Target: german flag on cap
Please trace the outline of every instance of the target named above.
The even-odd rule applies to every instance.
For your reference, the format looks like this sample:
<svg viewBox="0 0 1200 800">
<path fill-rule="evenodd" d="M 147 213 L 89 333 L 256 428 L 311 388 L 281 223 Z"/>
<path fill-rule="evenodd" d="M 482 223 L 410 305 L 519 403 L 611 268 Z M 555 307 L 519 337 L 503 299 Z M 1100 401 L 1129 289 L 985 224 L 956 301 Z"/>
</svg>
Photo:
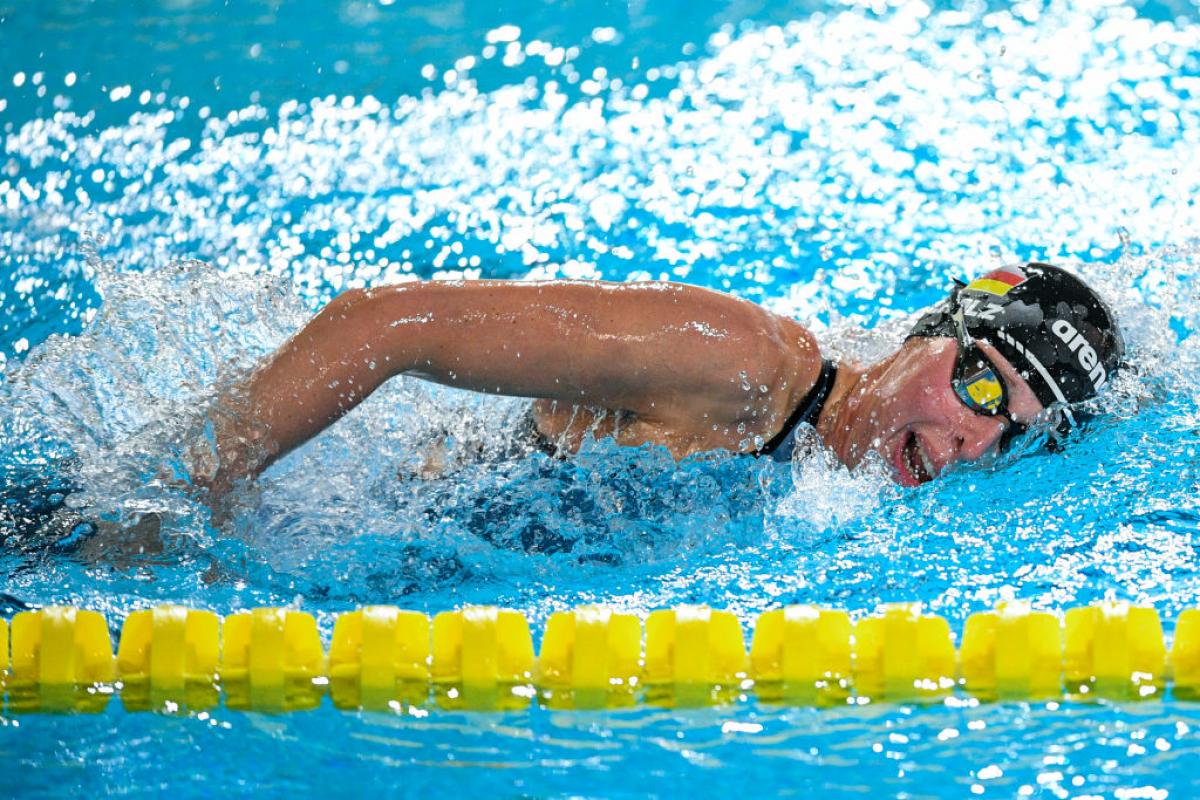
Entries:
<svg viewBox="0 0 1200 800">
<path fill-rule="evenodd" d="M 980 291 L 1003 297 L 1013 288 L 1025 282 L 1027 278 L 1023 273 L 1011 268 L 1002 268 L 993 271 L 973 281 L 964 288 L 968 290 Z"/>
</svg>

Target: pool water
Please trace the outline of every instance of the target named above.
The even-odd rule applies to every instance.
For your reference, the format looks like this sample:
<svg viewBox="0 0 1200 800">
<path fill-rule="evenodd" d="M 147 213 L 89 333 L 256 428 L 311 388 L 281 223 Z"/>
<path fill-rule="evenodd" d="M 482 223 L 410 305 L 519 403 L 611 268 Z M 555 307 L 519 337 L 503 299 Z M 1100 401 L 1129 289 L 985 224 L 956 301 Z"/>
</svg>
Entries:
<svg viewBox="0 0 1200 800">
<path fill-rule="evenodd" d="M 169 600 L 224 613 L 260 605 L 292 605 L 316 615 L 327 642 L 336 613 L 374 602 L 433 612 L 479 602 L 521 609 L 537 631 L 552 611 L 594 601 L 639 614 L 685 602 L 734 610 L 748 629 L 758 612 L 796 601 L 847 609 L 857 619 L 890 602 L 916 600 L 960 631 L 967 616 L 1014 597 L 1054 611 L 1111 598 L 1157 607 L 1168 631 L 1182 610 L 1200 604 L 1198 466 L 1200 347 L 1200 7 L 1193 2 L 849 3 L 565 3 L 219 2 L 17 4 L 0 2 L 0 259 L 0 538 L 0 613 L 57 602 L 102 610 L 115 628 L 129 611 Z M 675 464 L 663 451 L 594 444 L 566 463 L 511 450 L 523 404 L 398 379 L 243 492 L 223 522 L 161 476 L 186 474 L 186 455 L 220 386 L 241 376 L 340 289 L 420 278 L 676 279 L 732 292 L 809 323 L 831 354 L 870 359 L 893 347 L 915 312 L 942 297 L 951 279 L 1026 258 L 1072 265 L 1104 290 L 1122 319 L 1136 364 L 1097 405 L 1102 417 L 1060 455 L 1034 451 L 957 471 L 916 491 L 892 487 L 877 463 L 849 473 L 818 453 L 784 465 L 714 453 Z M 332 709 L 278 716 L 219 710 L 203 715 L 127 714 L 114 702 L 102 715 L 0 717 L 1 786 L 7 795 L 414 794 L 447 786 L 509 796 L 724 796 L 730 793 L 1155 798 L 1196 794 L 1200 706 L 1167 699 L 1133 704 L 878 705 L 823 711 L 752 703 L 689 711 L 355 714 Z M 424 456 L 437 439 L 448 442 L 447 466 L 430 476 Z M 95 523 L 131 531 L 101 548 L 87 533 Z"/>
</svg>

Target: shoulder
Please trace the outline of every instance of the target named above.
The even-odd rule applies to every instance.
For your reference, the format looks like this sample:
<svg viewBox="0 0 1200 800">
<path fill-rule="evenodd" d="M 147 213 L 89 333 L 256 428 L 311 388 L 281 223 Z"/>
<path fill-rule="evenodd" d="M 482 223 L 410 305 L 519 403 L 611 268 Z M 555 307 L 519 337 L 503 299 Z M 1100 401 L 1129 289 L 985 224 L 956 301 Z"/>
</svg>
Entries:
<svg viewBox="0 0 1200 800">
<path fill-rule="evenodd" d="M 698 346 L 704 346 L 714 368 L 726 360 L 739 374 L 745 371 L 756 386 L 766 385 L 770 394 L 802 397 L 817 380 L 822 364 L 820 348 L 815 336 L 801 322 L 773 312 L 754 302 L 726 293 L 693 285 L 674 283 L 629 284 L 643 291 L 660 292 L 676 301 L 677 321 L 682 320 L 695 335 L 693 339 Z"/>
<path fill-rule="evenodd" d="M 770 401 L 767 417 L 767 432 L 773 434 L 778 427 L 775 422 L 781 424 L 810 391 L 820 376 L 823 360 L 818 341 L 808 328 L 792 319 L 766 311 L 772 317 L 768 324 L 769 352 L 766 361 L 771 373 L 772 380 L 769 384 Z"/>
</svg>

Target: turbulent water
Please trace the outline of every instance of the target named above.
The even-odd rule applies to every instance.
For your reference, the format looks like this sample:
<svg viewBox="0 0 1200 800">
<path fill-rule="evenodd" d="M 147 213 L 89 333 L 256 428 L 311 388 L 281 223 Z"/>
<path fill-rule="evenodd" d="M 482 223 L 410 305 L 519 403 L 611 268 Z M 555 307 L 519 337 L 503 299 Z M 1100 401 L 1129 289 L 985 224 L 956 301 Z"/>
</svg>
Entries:
<svg viewBox="0 0 1200 800">
<path fill-rule="evenodd" d="M 1188 9 L 1154 19 L 1118 2 L 1037 3 L 933 9 L 920 3 L 834 6 L 783 24 L 724 25 L 679 61 L 640 62 L 607 27 L 578 42 L 525 39 L 513 25 L 493 29 L 477 48 L 426 69 L 427 89 L 402 96 L 327 95 L 215 113 L 205 99 L 118 85 L 98 111 L 62 97 L 55 113 L 7 124 L 0 187 L 4 369 L 0 392 L 2 590 L 28 603 L 70 601 L 113 613 L 166 598 L 225 611 L 258 603 L 299 603 L 328 627 L 332 613 L 367 601 L 438 610 L 469 601 L 520 607 L 536 622 L 563 605 L 595 600 L 638 611 L 693 600 L 750 614 L 797 599 L 867 612 L 883 602 L 916 598 L 953 621 L 1015 595 L 1055 609 L 1110 596 L 1155 604 L 1168 620 L 1200 599 L 1200 564 L 1195 553 L 1200 302 L 1200 24 Z M 565 463 L 512 445 L 523 401 L 477 397 L 401 378 L 239 493 L 232 517 L 217 521 L 187 488 L 189 454 L 220 396 L 340 289 L 423 278 L 677 279 L 729 291 L 809 323 L 829 352 L 870 361 L 895 346 L 912 314 L 943 296 L 952 278 L 1035 257 L 1071 266 L 1101 287 L 1124 323 L 1134 365 L 1098 404 L 1105 414 L 1060 456 L 1037 452 L 963 470 L 913 492 L 895 489 L 876 465 L 849 474 L 818 450 L 788 466 L 714 453 L 675 464 L 664 451 L 598 442 Z M 447 466 L 431 475 L 425 461 L 444 444 Z M 37 73 L 53 95 L 62 76 Z"/>
<path fill-rule="evenodd" d="M 935 12 L 917 2 L 879 13 L 848 9 L 777 26 L 726 27 L 710 37 L 703 56 L 618 77 L 573 68 L 581 48 L 518 40 L 515 29 L 494 30 L 481 53 L 461 57 L 418 97 L 323 97 L 211 116 L 189 99 L 144 93 L 127 124 L 98 129 L 91 114 L 68 110 L 18 126 L 7 135 L 8 177 L 0 185 L 13 283 L 5 298 L 13 347 L 4 385 L 3 443 L 9 484 L 12 537 L 28 559 L 90 521 L 127 528 L 128 547 L 84 547 L 87 557 L 40 561 L 14 587 L 37 600 L 53 586 L 95 592 L 97 570 L 122 583 L 130 570 L 180 569 L 188 577 L 151 590 L 169 595 L 243 586 L 258 599 L 308 596 L 359 603 L 478 586 L 482 596 L 583 584 L 658 585 L 647 600 L 694 599 L 752 607 L 810 593 L 813 551 L 835 542 L 817 568 L 832 571 L 833 599 L 867 608 L 893 591 L 847 566 L 859 560 L 967 547 L 974 557 L 937 581 L 895 587 L 936 603 L 962 603 L 960 577 L 983 602 L 1005 585 L 1069 601 L 1082 587 L 1058 549 L 1075 536 L 1087 542 L 1079 570 L 1099 570 L 1133 597 L 1180 598 L 1155 580 L 1130 592 L 1118 562 L 1095 558 L 1103 539 L 1146 535 L 1174 575 L 1190 548 L 1164 546 L 1181 528 L 1154 515 L 1190 515 L 1190 428 L 1194 413 L 1197 192 L 1200 107 L 1195 25 L 1153 24 L 1118 6 Z M 317 305 L 342 288 L 421 278 L 528 277 L 685 280 L 732 291 L 809 322 L 832 352 L 871 360 L 895 343 L 908 315 L 941 295 L 950 276 L 967 276 L 1012 258 L 1058 258 L 1102 285 L 1126 326 L 1138 367 L 1104 403 L 1114 413 L 1063 459 L 1027 458 L 905 494 L 887 486 L 881 468 L 850 476 L 821 457 L 783 468 L 717 453 L 675 466 L 664 453 L 597 444 L 568 464 L 507 449 L 523 406 L 398 380 L 243 494 L 235 516 L 221 526 L 169 477 L 187 477 L 188 453 L 219 391 L 283 341 Z M 792 554 L 761 592 L 679 580 L 704 564 L 722 585 L 754 563 L 731 552 Z M 1002 563 L 1023 531 L 1040 539 L 1047 560 L 1014 580 Z M 471 72 L 492 60 L 513 73 L 511 85 L 480 92 Z M 451 465 L 430 480 L 421 466 L 441 440 Z M 1055 507 L 1075 507 L 1074 524 L 1053 538 Z M 153 513 L 163 529 L 146 544 L 136 523 Z"/>
</svg>

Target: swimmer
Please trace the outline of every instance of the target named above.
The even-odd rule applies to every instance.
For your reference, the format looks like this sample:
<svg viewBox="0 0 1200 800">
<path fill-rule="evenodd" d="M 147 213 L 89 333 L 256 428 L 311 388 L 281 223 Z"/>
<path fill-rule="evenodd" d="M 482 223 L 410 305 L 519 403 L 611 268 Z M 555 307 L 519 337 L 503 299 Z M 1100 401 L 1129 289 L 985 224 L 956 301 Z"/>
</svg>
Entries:
<svg viewBox="0 0 1200 800">
<path fill-rule="evenodd" d="M 1032 425 L 1051 418 L 1056 430 L 1076 423 L 1075 405 L 1101 391 L 1121 363 L 1125 347 L 1113 314 L 1097 294 L 1073 274 L 1050 264 L 1030 263 L 996 269 L 954 290 L 920 319 L 897 350 L 874 365 L 826 360 L 814 336 L 799 323 L 723 293 L 675 283 L 535 282 L 488 281 L 422 282 L 342 292 L 237 388 L 238 408 L 218 420 L 213 442 L 192 480 L 216 498 L 323 430 L 393 376 L 406 375 L 478 392 L 531 398 L 529 430 L 543 448 L 564 456 L 577 451 L 586 436 L 610 436 L 622 445 L 660 444 L 677 459 L 705 451 L 721 450 L 782 460 L 790 459 L 798 425 L 809 424 L 841 462 L 852 469 L 874 450 L 900 485 L 912 487 L 931 481 L 955 465 L 1003 451 Z"/>
</svg>

